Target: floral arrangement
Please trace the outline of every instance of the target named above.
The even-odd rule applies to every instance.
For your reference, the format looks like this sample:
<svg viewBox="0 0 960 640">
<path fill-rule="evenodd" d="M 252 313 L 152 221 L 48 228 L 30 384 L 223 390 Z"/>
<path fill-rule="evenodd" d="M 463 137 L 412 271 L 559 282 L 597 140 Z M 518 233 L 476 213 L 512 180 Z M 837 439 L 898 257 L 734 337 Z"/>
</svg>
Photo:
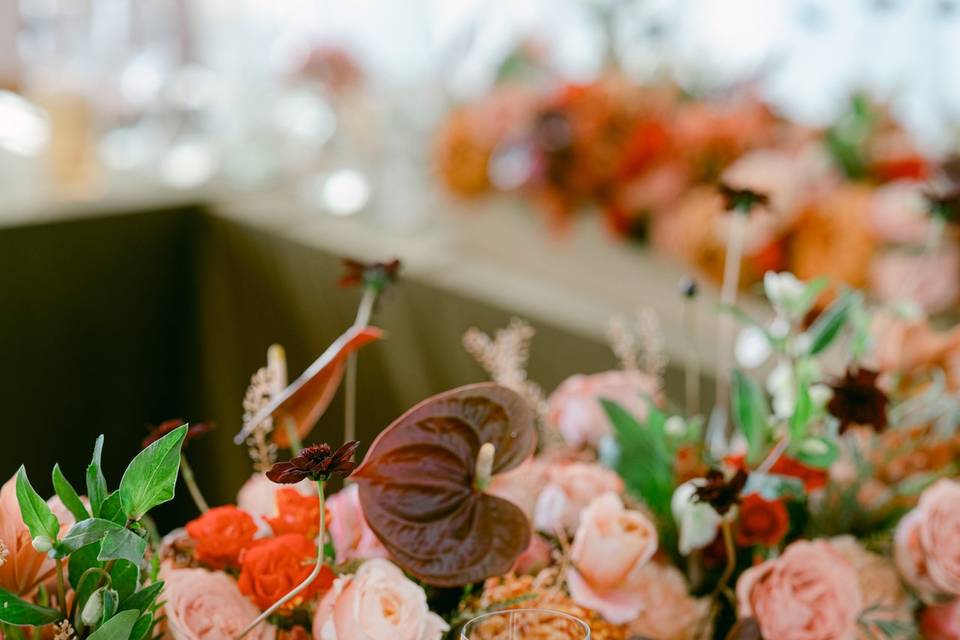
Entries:
<svg viewBox="0 0 960 640">
<path fill-rule="evenodd" d="M 436 136 L 436 168 L 442 182 L 456 195 L 470 199 L 492 192 L 521 192 L 544 212 L 554 228 L 564 228 L 572 213 L 585 208 L 598 210 L 615 235 L 643 240 L 717 281 L 721 280 L 733 226 L 715 186 L 720 182 L 766 194 L 769 199 L 757 209 L 744 232 L 739 285 L 756 284 L 767 270 L 789 271 L 806 280 L 826 275 L 838 283 L 869 290 L 884 301 L 914 299 L 929 312 L 938 312 L 960 301 L 960 246 L 954 225 L 958 215 L 956 162 L 925 158 L 883 109 L 857 98 L 846 116 L 827 130 L 810 130 L 782 119 L 746 91 L 708 100 L 692 98 L 673 86 L 639 86 L 614 72 L 591 83 L 534 88 L 509 82 L 497 86 L 490 95 L 453 111 Z"/>
<path fill-rule="evenodd" d="M 408 410 L 380 433 L 359 463 L 353 459 L 359 443 L 303 445 L 362 347 L 381 336 L 367 323 L 398 265 L 353 265 L 351 281 L 365 288 L 358 321 L 290 385 L 281 349 L 271 347 L 267 365 L 252 376 L 239 443 L 249 447 L 255 472 L 239 490 L 235 504 L 208 507 L 182 461 L 181 444 L 205 428 L 163 425 L 111 494 L 99 471 L 100 441 L 87 474 L 87 498 L 80 497 L 54 468 L 58 498 L 46 503 L 31 489 L 24 470 L 3 491 L 0 621 L 4 638 L 201 639 L 432 640 L 456 637 L 464 622 L 491 611 L 537 608 L 569 614 L 589 624 L 593 638 L 835 640 L 911 638 L 960 639 L 960 328 L 935 330 L 927 319 L 875 306 L 854 290 L 841 290 L 822 312 L 812 311 L 827 285 L 826 279 L 804 282 L 789 273 L 767 273 L 763 283 L 775 319 L 763 323 L 730 306 L 724 312 L 744 323 L 740 338 L 754 346 L 728 378 L 710 419 L 676 409 L 662 389 L 666 363 L 654 318 L 647 313 L 611 324 L 611 342 L 621 368 L 592 375 L 575 374 L 548 395 L 524 373 L 534 330 L 518 319 L 492 336 L 470 329 L 463 343 L 493 380 L 439 393 Z M 143 514 L 172 496 L 178 469 L 202 513 L 159 541 L 151 535 Z M 525 638 L 565 638 L 563 626 L 524 629 Z M 474 638 L 499 638 L 497 627 L 480 625 Z M 346 481 L 328 496 L 337 477 Z"/>
</svg>

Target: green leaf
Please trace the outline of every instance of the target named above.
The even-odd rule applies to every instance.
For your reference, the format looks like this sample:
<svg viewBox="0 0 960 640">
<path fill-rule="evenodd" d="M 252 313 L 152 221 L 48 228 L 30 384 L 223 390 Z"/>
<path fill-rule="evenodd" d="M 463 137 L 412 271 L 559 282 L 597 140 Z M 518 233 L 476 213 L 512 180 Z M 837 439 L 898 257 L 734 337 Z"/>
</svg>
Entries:
<svg viewBox="0 0 960 640">
<path fill-rule="evenodd" d="M 140 575 L 140 571 L 138 566 L 128 561 L 120 559 L 114 562 L 110 572 L 112 580 L 112 586 L 117 592 L 121 602 L 130 597 L 135 593 L 139 586 Z"/>
<path fill-rule="evenodd" d="M 145 555 L 147 544 L 145 540 L 126 528 L 118 528 L 107 533 L 103 539 L 98 557 L 99 561 L 105 561 L 122 559 L 130 562 L 137 566 L 141 564 Z"/>
<path fill-rule="evenodd" d="M 617 469 L 631 493 L 643 499 L 651 509 L 665 522 L 672 522 L 670 515 L 670 503 L 674 486 L 674 475 L 671 456 L 665 441 L 663 431 L 664 415 L 651 404 L 648 405 L 648 424 L 642 425 L 631 414 L 618 404 L 603 398 L 600 402 L 613 427 L 621 452 Z"/>
<path fill-rule="evenodd" d="M 106 480 L 102 472 L 101 466 L 102 450 L 105 437 L 101 434 L 96 441 L 92 459 L 86 470 L 86 476 L 87 494 L 91 504 L 91 509 L 94 516 L 100 516 L 100 511 L 102 503 L 106 499 L 108 491 Z"/>
<path fill-rule="evenodd" d="M 810 437 L 798 442 L 791 452 L 794 457 L 801 462 L 807 465 L 815 468 L 826 469 L 836 460 L 839 454 L 839 449 L 836 443 L 829 439 L 817 437 Z"/>
<path fill-rule="evenodd" d="M 789 426 L 790 437 L 792 442 L 798 442 L 804 438 L 806 434 L 807 428 L 813 412 L 813 405 L 807 385 L 802 383 L 798 385 L 796 407 L 790 419 Z"/>
<path fill-rule="evenodd" d="M 63 617 L 57 610 L 32 604 L 21 599 L 6 590 L 0 588 L 0 622 L 13 625 L 41 626 L 58 621 Z"/>
<path fill-rule="evenodd" d="M 116 590 L 112 589 L 104 589 L 102 593 L 103 601 L 103 606 L 102 623 L 106 623 L 109 619 L 113 617 L 117 610 L 119 599 Z"/>
<path fill-rule="evenodd" d="M 806 494 L 803 481 L 797 478 L 779 475 L 754 472 L 750 474 L 743 492 L 745 496 L 752 493 L 760 494 L 764 499 L 771 501 L 787 498 L 798 500 L 804 498 Z"/>
<path fill-rule="evenodd" d="M 125 471 L 122 477 L 119 490 L 125 514 L 132 520 L 137 520 L 154 507 L 170 500 L 174 497 L 180 462 L 180 449 L 188 427 L 183 425 L 148 446 L 135 457 Z"/>
<path fill-rule="evenodd" d="M 146 613 L 139 618 L 133 628 L 130 635 L 130 640 L 144 640 L 152 630 L 154 622 L 154 618 L 152 613 Z"/>
<path fill-rule="evenodd" d="M 769 410 L 763 392 L 755 382 L 740 371 L 734 369 L 731 404 L 734 419 L 747 442 L 747 458 L 749 462 L 756 463 L 763 454 L 767 439 Z"/>
<path fill-rule="evenodd" d="M 135 593 L 121 602 L 120 607 L 120 611 L 129 610 L 135 610 L 141 613 L 148 611 L 156 600 L 163 588 L 164 584 L 162 581 L 157 581 Z"/>
<path fill-rule="evenodd" d="M 68 565 L 68 581 L 76 592 L 79 588 L 79 583 L 82 577 L 89 569 L 96 568 L 101 568 L 102 564 L 97 559 L 100 546 L 99 541 L 83 547 L 70 554 Z"/>
<path fill-rule="evenodd" d="M 833 341 L 846 323 L 850 311 L 853 304 L 858 298 L 859 294 L 845 293 L 825 310 L 814 322 L 806 334 L 810 337 L 809 355 L 816 355 L 826 349 Z"/>
<path fill-rule="evenodd" d="M 63 550 L 63 555 L 68 555 L 90 544 L 101 541 L 108 533 L 123 528 L 115 523 L 97 518 L 92 518 L 78 522 L 73 525 L 56 547 Z"/>
<path fill-rule="evenodd" d="M 125 611 L 118 613 L 104 624 L 96 631 L 88 637 L 88 640 L 129 640 L 133 629 L 139 617 L 139 613 L 135 611 Z"/>
<path fill-rule="evenodd" d="M 802 317 L 807 314 L 821 293 L 826 289 L 829 284 L 829 278 L 822 276 L 806 283 L 804 290 L 799 302 L 797 310 L 797 316 Z"/>
<path fill-rule="evenodd" d="M 56 541 L 59 534 L 60 524 L 47 503 L 35 490 L 30 483 L 26 473 L 25 467 L 21 466 L 17 473 L 16 484 L 16 494 L 23 520 L 29 529 L 31 536 L 35 538 L 42 536 L 49 538 L 51 542 Z"/>
<path fill-rule="evenodd" d="M 54 488 L 61 501 L 64 505 L 71 513 L 77 521 L 81 521 L 90 517 L 90 515 L 73 486 L 64 475 L 58 464 L 55 464 L 52 473 L 52 480 Z"/>
<path fill-rule="evenodd" d="M 116 523 L 122 527 L 127 523 L 127 518 L 123 508 L 121 497 L 119 491 L 115 491 L 105 498 L 101 506 L 99 517 Z"/>
</svg>

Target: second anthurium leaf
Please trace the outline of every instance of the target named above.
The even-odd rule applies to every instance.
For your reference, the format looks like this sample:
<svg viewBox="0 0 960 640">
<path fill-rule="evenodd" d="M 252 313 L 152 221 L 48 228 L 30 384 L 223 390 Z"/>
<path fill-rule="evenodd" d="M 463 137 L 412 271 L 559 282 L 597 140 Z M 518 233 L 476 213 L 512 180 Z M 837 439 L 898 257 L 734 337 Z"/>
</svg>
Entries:
<svg viewBox="0 0 960 640">
<path fill-rule="evenodd" d="M 17 473 L 16 484 L 16 494 L 20 509 L 22 518 L 29 530 L 32 537 L 45 537 L 49 539 L 51 544 L 57 539 L 60 527 L 59 521 L 46 502 L 35 490 L 28 479 L 25 468 L 21 466 Z"/>
<path fill-rule="evenodd" d="M 187 431 L 187 425 L 183 425 L 143 449 L 131 462 L 125 471 L 121 480 L 119 491 L 124 512 L 129 520 L 138 520 L 152 508 L 172 499 L 175 494 L 175 487 L 179 471 L 181 446 Z"/>
</svg>

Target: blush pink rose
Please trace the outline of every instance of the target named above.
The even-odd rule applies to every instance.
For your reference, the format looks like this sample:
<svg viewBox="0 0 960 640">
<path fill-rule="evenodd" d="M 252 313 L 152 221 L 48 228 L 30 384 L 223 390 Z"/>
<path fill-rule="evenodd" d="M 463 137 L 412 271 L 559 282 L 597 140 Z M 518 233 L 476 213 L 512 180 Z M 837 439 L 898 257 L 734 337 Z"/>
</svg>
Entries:
<svg viewBox="0 0 960 640">
<path fill-rule="evenodd" d="M 648 374 L 634 370 L 617 370 L 590 375 L 574 375 L 560 384 L 548 399 L 548 422 L 558 430 L 567 444 L 576 447 L 587 445 L 597 446 L 603 437 L 612 433 L 609 421 L 599 401 L 602 398 L 617 402 L 641 422 L 646 419 L 648 398 L 658 398 L 659 388 L 657 380 Z"/>
<path fill-rule="evenodd" d="M 825 540 L 801 540 L 789 545 L 779 558 L 767 561 L 744 572 L 736 584 L 740 617 L 752 617 L 757 620 L 764 638 L 780 640 L 853 640 L 857 633 L 857 621 L 863 606 L 863 599 L 856 571 L 847 559 Z"/>
<path fill-rule="evenodd" d="M 359 499 L 359 485 L 351 484 L 329 498 L 327 502 L 327 508 L 330 520 L 328 529 L 335 549 L 337 562 L 342 563 L 346 561 L 388 557 L 389 553 L 366 522 Z"/>
<path fill-rule="evenodd" d="M 313 636 L 315 640 L 439 640 L 450 627 L 441 618 L 429 610 L 424 590 L 406 577 L 400 569 L 386 559 L 372 559 L 364 563 L 354 575 L 345 575 L 338 578 L 319 603 L 313 622 Z"/>
<path fill-rule="evenodd" d="M 275 517 L 278 513 L 276 494 L 282 487 L 292 487 L 305 495 L 315 495 L 315 488 L 312 482 L 305 480 L 299 483 L 291 485 L 279 485 L 271 481 L 262 473 L 254 473 L 241 487 L 237 495 L 237 507 L 253 516 L 258 528 L 258 537 L 274 535 L 272 529 L 265 519 Z"/>
<path fill-rule="evenodd" d="M 221 640 L 234 637 L 260 614 L 260 610 L 241 594 L 234 579 L 225 573 L 208 571 L 204 569 L 165 569 L 160 572 L 165 584 L 163 596 L 168 635 L 173 640 Z M 277 633 L 274 626 L 265 622 L 259 625 L 245 637 L 255 640 L 275 640 Z"/>
<path fill-rule="evenodd" d="M 539 497 L 549 478 L 549 464 L 541 459 L 531 457 L 512 470 L 493 476 L 487 490 L 490 494 L 510 501 L 523 510 L 529 519 L 533 521 L 535 508 Z"/>
<path fill-rule="evenodd" d="M 623 481 L 616 473 L 596 463 L 554 463 L 547 468 L 547 480 L 539 495 L 534 509 L 533 524 L 536 529 L 552 535 L 559 531 L 574 532 L 579 524 L 581 511 L 596 497 L 609 492 L 620 494 L 624 489 Z"/>
<path fill-rule="evenodd" d="M 878 187 L 871 197 L 868 214 L 873 231 L 881 239 L 887 242 L 921 245 L 926 241 L 929 231 L 929 219 L 926 199 L 924 195 L 925 183 L 911 180 L 899 180 Z"/>
<path fill-rule="evenodd" d="M 530 543 L 525 551 L 517 558 L 511 571 L 519 575 L 530 574 L 535 574 L 547 567 L 550 561 L 552 551 L 552 547 L 543 537 L 538 534 L 532 534 Z"/>
<path fill-rule="evenodd" d="M 917 253 L 890 250 L 879 254 L 871 261 L 869 277 L 870 287 L 881 301 L 895 303 L 908 299 L 913 301 L 928 313 L 936 313 L 952 306 L 960 299 L 960 249 L 951 244 L 943 247 L 937 254 L 929 256 Z"/>
<path fill-rule="evenodd" d="M 657 550 L 658 542 L 656 527 L 643 513 L 626 509 L 616 493 L 606 493 L 592 501 L 582 512 L 571 551 L 572 568 L 567 572 L 567 582 L 572 598 L 577 604 L 595 610 L 612 624 L 623 624 L 635 618 L 645 605 L 640 592 L 645 585 L 640 572 Z"/>
<path fill-rule="evenodd" d="M 960 597 L 947 603 L 929 606 L 923 609 L 919 617 L 919 626 L 922 636 L 925 640 L 960 640 Z"/>
<path fill-rule="evenodd" d="M 710 608 L 710 598 L 695 598 L 689 595 L 689 587 L 682 573 L 674 566 L 651 561 L 643 567 L 638 576 L 637 593 L 643 604 L 641 611 L 629 624 L 630 633 L 634 636 L 662 640 L 699 640 L 698 631 L 704 631 L 703 621 Z M 709 626 L 706 626 L 706 637 L 710 637 Z"/>
<path fill-rule="evenodd" d="M 939 597 L 954 597 L 960 595 L 960 482 L 942 478 L 923 492 L 916 507 L 901 520 L 897 527 L 894 544 L 894 556 L 897 567 L 905 581 L 926 601 L 930 602 Z"/>
</svg>

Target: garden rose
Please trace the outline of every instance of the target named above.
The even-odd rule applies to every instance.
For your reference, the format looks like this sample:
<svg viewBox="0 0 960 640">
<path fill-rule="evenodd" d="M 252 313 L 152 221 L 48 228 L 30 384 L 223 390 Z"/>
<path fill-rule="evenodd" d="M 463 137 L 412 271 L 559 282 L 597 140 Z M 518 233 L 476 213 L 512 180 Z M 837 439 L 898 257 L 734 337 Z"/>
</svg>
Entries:
<svg viewBox="0 0 960 640">
<path fill-rule="evenodd" d="M 523 510 L 529 519 L 533 521 L 536 504 L 544 487 L 548 482 L 550 465 L 541 459 L 534 457 L 530 457 L 517 467 L 509 471 L 493 476 L 487 490 L 489 494 L 508 500 Z"/>
<path fill-rule="evenodd" d="M 858 640 L 872 640 L 877 636 L 879 623 L 910 624 L 913 618 L 913 608 L 891 559 L 865 550 L 855 537 L 847 535 L 830 538 L 830 545 L 846 558 L 857 574 L 863 599 L 864 620 L 868 625 L 861 624 L 858 634 Z"/>
<path fill-rule="evenodd" d="M 316 489 L 315 484 L 308 480 L 295 485 L 287 485 L 282 487 L 272 482 L 262 473 L 254 473 L 242 486 L 237 495 L 237 506 L 253 516 L 258 526 L 260 535 L 270 535 L 272 531 L 264 518 L 276 516 L 277 512 L 276 494 L 283 488 L 294 488 L 302 494 L 316 496 Z"/>
<path fill-rule="evenodd" d="M 848 560 L 825 540 L 802 540 L 789 545 L 779 558 L 767 561 L 744 572 L 738 581 L 736 587 L 740 617 L 752 617 L 756 619 L 764 637 L 779 640 L 852 640 L 856 637 L 858 616 L 863 608 L 863 597 L 856 572 Z"/>
<path fill-rule="evenodd" d="M 596 610 L 611 623 L 618 624 L 626 623 L 638 615 L 645 603 L 638 592 L 642 584 L 640 572 L 657 550 L 658 541 L 656 527 L 643 513 L 626 509 L 616 493 L 607 493 L 593 500 L 582 513 L 571 552 L 573 567 L 566 576 L 572 599 L 578 604 Z"/>
<path fill-rule="evenodd" d="M 326 505 L 330 516 L 329 529 L 335 550 L 337 562 L 341 563 L 351 560 L 389 557 L 389 553 L 370 528 L 365 520 L 359 498 L 359 486 L 352 484 L 329 498 Z"/>
<path fill-rule="evenodd" d="M 293 487 L 284 486 L 279 488 L 275 494 L 277 514 L 273 516 L 264 516 L 264 520 L 268 523 L 275 535 L 282 535 L 288 533 L 297 533 L 310 538 L 315 538 L 319 532 L 319 503 L 316 495 L 305 495 Z"/>
<path fill-rule="evenodd" d="M 277 537 L 258 540 L 245 550 L 240 559 L 241 567 L 238 583 L 241 593 L 250 597 L 260 609 L 267 609 L 308 577 L 316 560 L 317 548 L 311 539 L 299 534 L 286 534 Z M 333 572 L 325 566 L 312 584 L 284 606 L 285 611 L 294 608 L 330 586 L 333 580 Z"/>
<path fill-rule="evenodd" d="M 186 525 L 187 534 L 196 542 L 195 553 L 198 561 L 214 569 L 221 569 L 238 566 L 240 553 L 252 543 L 258 528 L 251 516 L 235 506 L 226 506 L 214 507 Z"/>
<path fill-rule="evenodd" d="M 165 602 L 163 610 L 167 620 L 167 636 L 173 640 L 221 640 L 234 637 L 259 615 L 260 611 L 240 593 L 234 580 L 225 573 L 196 568 L 176 569 L 166 568 L 160 572 L 165 584 L 162 598 Z M 265 621 L 245 636 L 254 640 L 275 640 L 276 628 Z"/>
<path fill-rule="evenodd" d="M 618 403 L 640 421 L 646 419 L 648 398 L 656 398 L 659 392 L 657 380 L 648 374 L 634 370 L 618 370 L 589 375 L 576 374 L 562 382 L 548 399 L 548 422 L 559 430 L 567 444 L 577 447 L 586 445 L 597 446 L 603 437 L 612 433 L 609 420 L 599 401 L 601 397 Z"/>
<path fill-rule="evenodd" d="M 943 604 L 932 605 L 923 609 L 919 617 L 919 628 L 924 640 L 960 640 L 960 597 Z"/>
<path fill-rule="evenodd" d="M 653 638 L 660 640 L 699 640 L 697 632 L 710 607 L 709 598 L 694 598 L 689 593 L 689 588 L 682 573 L 674 566 L 652 561 L 645 565 L 638 575 L 637 592 L 643 604 L 640 614 L 628 624 L 632 637 Z"/>
<path fill-rule="evenodd" d="M 746 496 L 742 499 L 738 513 L 736 536 L 737 543 L 742 546 L 762 545 L 770 547 L 779 543 L 786 534 L 789 527 L 789 516 L 782 501 L 778 500 L 768 501 L 758 494 L 754 493 Z"/>
<path fill-rule="evenodd" d="M 916 507 L 901 520 L 896 531 L 894 549 L 894 555 L 897 566 L 904 580 L 915 589 L 920 597 L 928 602 L 938 597 L 960 595 L 960 482 L 942 478 L 923 492 Z"/>
<path fill-rule="evenodd" d="M 960 281 L 955 275 L 960 272 L 960 249 L 952 245 L 945 245 L 937 253 L 930 255 L 903 251 L 889 250 L 875 256 L 870 263 L 870 287 L 880 300 L 887 303 L 897 303 L 907 299 L 911 300 L 928 313 L 936 313 L 949 308 L 960 300 Z"/>
<path fill-rule="evenodd" d="M 929 234 L 929 217 L 927 211 L 927 203 L 924 194 L 925 183 L 920 181 L 898 180 L 878 187 L 872 196 L 868 211 L 872 229 L 883 241 L 894 243 L 906 243 L 922 246 Z"/>
<path fill-rule="evenodd" d="M 559 531 L 573 532 L 577 528 L 581 512 L 594 498 L 607 492 L 622 493 L 624 488 L 622 479 L 614 472 L 598 464 L 590 463 L 555 463 L 548 467 L 546 484 L 542 490 L 535 506 L 533 520 L 535 528 L 549 534 L 555 534 Z"/>
<path fill-rule="evenodd" d="M 400 569 L 386 559 L 372 559 L 364 563 L 354 575 L 345 575 L 338 578 L 319 604 L 313 622 L 313 635 L 316 640 L 439 640 L 449 627 L 440 617 L 430 611 L 422 588 L 407 578 Z"/>
</svg>

